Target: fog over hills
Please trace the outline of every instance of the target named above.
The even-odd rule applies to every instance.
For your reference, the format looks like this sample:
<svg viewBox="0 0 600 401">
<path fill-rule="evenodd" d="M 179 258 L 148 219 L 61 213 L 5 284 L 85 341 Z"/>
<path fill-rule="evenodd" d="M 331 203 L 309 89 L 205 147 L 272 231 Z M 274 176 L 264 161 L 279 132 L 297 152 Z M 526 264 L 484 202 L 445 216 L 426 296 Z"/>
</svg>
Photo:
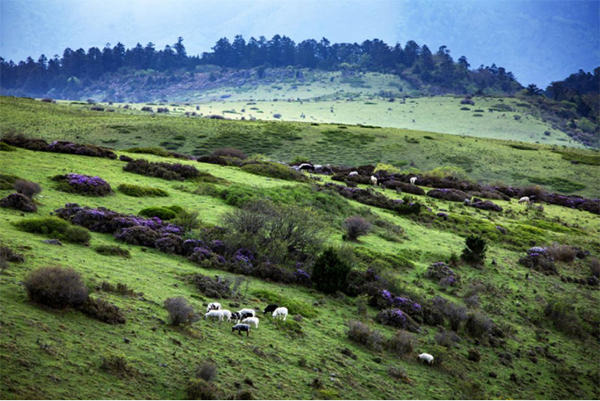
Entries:
<svg viewBox="0 0 600 401">
<path fill-rule="evenodd" d="M 248 1 L 180 0 L 174 1 L 138 0 L 119 1 L 115 0 L 45 0 L 1 0 L 0 5 L 0 54 L 3 58 L 17 62 L 31 55 L 35 60 L 42 53 L 49 57 L 62 53 L 66 47 L 76 48 L 102 47 L 107 43 L 121 42 L 127 47 L 153 42 L 159 50 L 167 44 L 173 44 L 181 35 L 189 55 L 199 54 L 210 49 L 219 38 L 242 34 L 245 38 L 265 36 L 269 39 L 276 34 L 285 35 L 297 42 L 310 38 L 319 40 L 324 36 L 332 42 L 361 42 L 367 39 L 380 38 L 390 45 L 415 40 L 419 45 L 426 44 L 433 50 L 445 44 L 455 59 L 465 54 L 473 68 L 494 63 L 513 72 L 521 84 L 535 83 L 542 88 L 553 80 L 559 80 L 580 69 L 591 71 L 600 64 L 599 2 L 595 1 L 398 1 L 377 0 L 371 1 L 348 0 L 334 1 L 284 1 L 262 0 Z"/>
</svg>

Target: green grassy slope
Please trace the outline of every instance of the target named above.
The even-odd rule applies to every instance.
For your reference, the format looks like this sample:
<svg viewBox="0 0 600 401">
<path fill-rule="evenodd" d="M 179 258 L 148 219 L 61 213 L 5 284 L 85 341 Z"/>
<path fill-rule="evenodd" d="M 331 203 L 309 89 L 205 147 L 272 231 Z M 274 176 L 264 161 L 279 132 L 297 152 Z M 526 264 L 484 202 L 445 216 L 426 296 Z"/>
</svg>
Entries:
<svg viewBox="0 0 600 401">
<path fill-rule="evenodd" d="M 387 128 L 368 128 L 356 126 L 254 121 L 227 121 L 196 118 L 179 118 L 159 114 L 154 116 L 139 111 L 104 113 L 85 110 L 79 105 L 69 106 L 48 104 L 32 100 L 0 97 L 0 129 L 2 133 L 17 132 L 52 140 L 62 139 L 87 142 L 122 149 L 133 147 L 161 146 L 184 154 L 205 155 L 217 148 L 229 146 L 239 148 L 248 153 L 261 153 L 274 160 L 289 161 L 298 156 L 306 157 L 319 164 L 354 165 L 383 162 L 406 168 L 411 166 L 424 171 L 443 166 L 455 166 L 463 168 L 473 179 L 486 183 L 501 181 L 514 185 L 541 184 L 552 192 L 575 193 L 590 197 L 600 197 L 600 189 L 597 184 L 598 166 L 586 164 L 572 164 L 557 152 L 564 151 L 565 147 L 536 144 L 523 144 L 492 139 L 440 134 L 422 131 Z M 592 160 L 598 160 L 598 152 L 586 150 L 572 150 L 577 155 L 582 155 Z M 479 121 L 490 119 L 495 123 L 497 113 L 486 113 Z M 480 127 L 492 132 L 498 128 L 481 122 Z M 389 103 L 393 107 L 401 107 L 396 103 Z M 410 108 L 411 103 L 400 106 Z"/>
<path fill-rule="evenodd" d="M 449 352 L 442 369 L 416 363 L 416 353 L 431 350 L 439 328 L 423 325 L 413 354 L 401 359 L 387 352 L 375 352 L 350 342 L 345 335 L 346 321 L 356 318 L 357 300 L 346 296 L 330 297 L 301 287 L 272 284 L 251 278 L 242 287 L 241 306 L 262 307 L 267 303 L 255 296 L 256 291 L 267 290 L 309 307 L 315 303 L 316 317 L 304 318 L 299 322 L 305 336 L 293 337 L 264 317 L 249 339 L 231 333 L 229 324 L 199 321 L 189 330 L 174 329 L 160 322 L 168 317 L 161 303 L 168 297 L 185 296 L 199 312 L 211 301 L 182 279 L 188 273 L 231 276 L 218 270 L 205 270 L 182 258 L 128 245 L 132 259 L 100 256 L 91 248 L 103 244 L 117 244 L 111 235 L 93 233 L 91 247 L 68 244 L 59 247 L 40 242 L 47 237 L 20 232 L 11 223 L 24 219 L 18 211 L 0 208 L 0 228 L 2 243 L 21 250 L 27 258 L 26 264 L 12 264 L 0 277 L 0 392 L 3 398 L 127 398 L 168 399 L 185 397 L 184 387 L 200 361 L 211 359 L 220 369 L 216 383 L 226 397 L 236 394 L 236 382 L 259 398 L 278 399 L 342 398 L 346 399 L 567 398 L 588 399 L 599 398 L 597 383 L 600 352 L 597 340 L 572 338 L 556 330 L 543 316 L 543 306 L 549 298 L 566 296 L 573 301 L 579 316 L 597 320 L 598 288 L 563 282 L 556 276 L 545 276 L 516 264 L 523 253 L 499 239 L 491 241 L 487 264 L 481 271 L 464 265 L 456 269 L 461 276 L 461 286 L 446 291 L 422 276 L 428 265 L 463 249 L 464 237 L 456 233 L 464 229 L 498 239 L 494 225 L 506 227 L 511 235 L 537 240 L 539 245 L 556 242 L 581 246 L 597 256 L 600 251 L 598 218 L 590 213 L 546 205 L 543 214 L 527 211 L 522 204 L 497 201 L 506 211 L 501 214 L 482 212 L 444 201 L 416 197 L 435 213 L 443 209 L 469 223 L 422 223 L 371 207 L 371 212 L 403 229 L 402 238 L 391 239 L 378 230 L 349 246 L 394 255 L 402 255 L 414 262 L 415 268 L 390 267 L 385 270 L 407 290 L 427 299 L 439 294 L 461 305 L 470 288 L 480 282 L 481 310 L 504 329 L 506 344 L 500 348 L 479 345 L 461 331 L 458 346 Z M 67 202 L 134 213 L 147 206 L 175 204 L 198 211 L 205 222 L 218 224 L 229 207 L 219 198 L 189 194 L 198 184 L 170 182 L 122 172 L 123 161 L 20 150 L 0 153 L 2 174 L 12 174 L 40 183 L 44 189 L 38 199 L 38 215 L 45 216 Z M 76 268 L 92 288 L 104 281 L 126 284 L 139 294 L 132 298 L 97 291 L 94 295 L 119 305 L 127 317 L 126 325 L 110 326 L 73 311 L 56 312 L 28 302 L 21 281 L 32 269 L 56 265 Z M 101 176 L 115 188 L 121 183 L 134 183 L 161 188 L 169 192 L 170 198 L 130 198 L 120 193 L 101 199 L 57 192 L 50 176 L 71 172 Z M 236 168 L 184 162 L 259 193 L 296 184 L 247 174 Z M 141 374 L 131 378 L 118 378 L 99 369 L 104 355 L 123 354 Z M 559 264 L 562 275 L 586 277 L 588 260 L 582 260 L 570 265 Z M 388 337 L 394 331 L 373 321 L 376 311 L 369 308 L 367 318 L 359 318 Z M 389 367 L 404 368 L 412 384 L 388 376 Z M 341 228 L 332 219 L 328 240 L 340 244 Z M 474 347 L 480 350 L 483 358 L 478 364 L 467 360 L 467 350 Z M 325 384 L 322 391 L 308 385 L 317 377 Z M 358 358 L 352 360 L 340 351 L 348 347 Z M 561 360 L 542 356 L 539 345 Z M 88 139 L 86 128 L 79 128 L 82 142 Z M 512 355 L 512 363 L 503 364 L 505 352 Z M 236 311 L 229 300 L 219 300 L 228 308 Z M 347 201 L 348 208 L 363 206 Z M 143 155 L 150 160 L 165 160 L 158 157 Z M 89 140 L 98 138 L 92 129 Z M 385 191 L 387 196 L 398 197 L 391 191 Z M 3 190 L 1 198 L 12 192 Z"/>
</svg>

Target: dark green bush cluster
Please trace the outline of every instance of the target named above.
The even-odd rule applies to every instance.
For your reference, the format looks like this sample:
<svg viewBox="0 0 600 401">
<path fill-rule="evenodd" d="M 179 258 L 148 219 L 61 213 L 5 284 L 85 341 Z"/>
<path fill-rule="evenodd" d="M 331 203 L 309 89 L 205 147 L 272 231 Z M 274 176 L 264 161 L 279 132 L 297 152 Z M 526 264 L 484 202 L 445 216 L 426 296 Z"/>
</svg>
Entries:
<svg viewBox="0 0 600 401">
<path fill-rule="evenodd" d="M 193 400 L 211 400 L 224 399 L 216 385 L 208 382 L 200 378 L 190 379 L 187 385 L 186 390 L 187 395 L 188 399 Z"/>
<path fill-rule="evenodd" d="M 164 305 L 167 310 L 169 314 L 169 324 L 174 326 L 183 325 L 189 325 L 196 321 L 200 319 L 199 315 L 195 312 L 193 308 L 184 297 L 177 297 L 173 298 L 169 298 L 165 300 Z"/>
<path fill-rule="evenodd" d="M 146 217 L 152 218 L 153 217 L 157 217 L 162 220 L 169 220 L 174 219 L 177 215 L 177 213 L 169 207 L 149 207 L 144 209 L 140 210 L 139 215 Z"/>
<path fill-rule="evenodd" d="M 465 262 L 475 266 L 481 265 L 485 262 L 487 247 L 487 243 L 482 237 L 471 235 L 466 238 L 466 246 L 463 250 L 461 255 L 461 259 Z"/>
<path fill-rule="evenodd" d="M 311 278 L 318 290 L 327 293 L 333 293 L 337 291 L 341 291 L 345 289 L 347 285 L 347 276 L 351 269 L 351 266 L 344 260 L 340 256 L 336 249 L 329 247 L 316 259 L 312 270 L 312 274 Z"/>
<path fill-rule="evenodd" d="M 102 299 L 96 299 L 88 297 L 82 304 L 78 305 L 78 309 L 85 314 L 100 321 L 110 324 L 126 324 L 126 318 L 120 309 L 116 306 Z"/>
<path fill-rule="evenodd" d="M 168 180 L 178 180 L 182 181 L 186 179 L 196 178 L 199 174 L 199 171 L 193 166 L 176 163 L 174 164 L 162 162 L 152 162 L 142 159 L 138 159 L 129 162 L 123 168 L 124 171 L 130 172 L 146 176 L 162 178 Z"/>
<path fill-rule="evenodd" d="M 130 148 L 126 150 L 126 152 L 140 154 L 149 154 L 164 157 L 171 157 L 171 156 L 170 152 L 165 150 L 165 149 L 158 147 L 133 147 L 135 148 Z"/>
<path fill-rule="evenodd" d="M 153 187 L 141 186 L 133 184 L 122 184 L 118 186 L 118 190 L 126 195 L 134 197 L 167 197 L 169 196 L 168 192 L 162 189 Z"/>
<path fill-rule="evenodd" d="M 31 233 L 46 235 L 57 239 L 75 243 L 80 243 L 84 244 L 89 242 L 91 238 L 90 232 L 84 228 L 80 227 L 74 226 L 65 221 L 55 217 L 48 217 L 46 218 L 37 218 L 21 220 L 13 224 L 20 230 Z"/>
<path fill-rule="evenodd" d="M 96 252 L 102 255 L 109 256 L 119 256 L 125 258 L 131 258 L 130 252 L 128 250 L 115 245 L 102 245 L 95 248 Z"/>
<path fill-rule="evenodd" d="M 18 193 L 13 193 L 4 198 L 0 199 L 0 207 L 5 208 L 10 208 L 18 210 L 25 212 L 36 212 L 37 208 L 36 204 L 28 197 L 22 194 Z"/>
<path fill-rule="evenodd" d="M 72 269 L 66 269 L 58 267 L 46 267 L 31 272 L 23 281 L 26 290 L 30 300 L 56 309 L 63 309 L 70 306 L 79 306 L 87 300 L 88 296 L 88 291 L 79 273 Z"/>
<path fill-rule="evenodd" d="M 237 158 L 242 160 L 247 159 L 247 155 L 242 151 L 238 149 L 229 147 L 230 148 L 222 148 L 216 149 L 212 152 L 211 156 L 222 157 L 228 157 Z"/>
<path fill-rule="evenodd" d="M 356 241 L 359 236 L 365 235 L 369 233 L 371 229 L 371 223 L 362 217 L 358 216 L 350 217 L 344 221 L 343 226 L 346 231 L 347 238 L 352 241 Z"/>
<path fill-rule="evenodd" d="M 348 323 L 347 334 L 349 339 L 360 344 L 367 346 L 367 347 L 376 351 L 382 351 L 384 344 L 384 338 L 382 334 L 377 330 L 373 330 L 367 325 L 358 321 L 349 321 Z"/>
<path fill-rule="evenodd" d="M 551 321 L 558 330 L 568 335 L 581 336 L 583 333 L 581 322 L 572 303 L 565 300 L 552 299 L 547 302 L 544 311 L 545 316 Z"/>
<path fill-rule="evenodd" d="M 297 181 L 306 181 L 307 179 L 304 175 L 294 170 L 287 166 L 281 164 L 268 162 L 255 162 L 257 163 L 247 164 L 241 167 L 242 170 L 249 173 L 257 175 L 286 180 Z"/>
<path fill-rule="evenodd" d="M 225 278 L 226 279 L 217 280 L 208 276 L 205 276 L 201 274 L 196 274 L 189 277 L 188 279 L 191 283 L 195 284 L 199 291 L 208 297 L 216 299 L 221 298 L 228 298 L 232 296 L 232 291 L 231 286 L 233 282 L 229 279 Z"/>
<path fill-rule="evenodd" d="M 215 364 L 209 361 L 206 361 L 197 366 L 196 371 L 196 378 L 202 379 L 208 382 L 211 382 L 215 380 L 218 372 L 217 367 Z"/>
<path fill-rule="evenodd" d="M 119 377 L 133 377 L 139 375 L 138 369 L 131 365 L 127 358 L 123 355 L 108 355 L 102 357 L 102 363 L 100 369 L 107 372 L 115 375 Z"/>
</svg>

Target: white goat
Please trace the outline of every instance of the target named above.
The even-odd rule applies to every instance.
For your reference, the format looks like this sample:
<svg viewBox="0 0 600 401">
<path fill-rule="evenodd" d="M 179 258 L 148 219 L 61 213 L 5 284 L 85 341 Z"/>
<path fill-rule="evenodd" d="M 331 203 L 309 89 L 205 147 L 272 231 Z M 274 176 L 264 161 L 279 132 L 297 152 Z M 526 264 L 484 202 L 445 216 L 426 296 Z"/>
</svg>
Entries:
<svg viewBox="0 0 600 401">
<path fill-rule="evenodd" d="M 212 318 L 213 320 L 216 318 L 220 321 L 224 320 L 223 319 L 223 316 L 222 311 L 218 310 L 211 310 L 204 315 L 204 319 L 205 321 L 207 317 Z"/>
<path fill-rule="evenodd" d="M 525 197 L 520 198 L 518 202 L 519 204 L 524 203 L 530 203 L 530 198 L 525 196 Z"/>
<path fill-rule="evenodd" d="M 415 185 L 416 181 L 417 181 L 417 177 L 411 177 L 410 180 L 410 184 Z"/>
<path fill-rule="evenodd" d="M 378 181 L 377 178 L 378 177 L 372 176 L 371 175 L 371 179 L 370 177 L 372 184 L 376 186 Z"/>
<path fill-rule="evenodd" d="M 251 318 L 246 318 L 242 320 L 242 323 L 253 324 L 255 325 L 255 328 L 258 328 L 259 320 L 257 317 L 249 317 Z"/>
<path fill-rule="evenodd" d="M 255 317 L 255 311 L 252 309 L 246 309 L 248 308 L 238 311 L 241 317 L 244 314 L 251 314 L 251 317 Z"/>
<path fill-rule="evenodd" d="M 419 361 L 420 360 L 423 360 L 430 364 L 432 364 L 434 359 L 435 358 L 431 355 L 426 353 L 423 353 L 418 356 Z"/>
<path fill-rule="evenodd" d="M 207 312 L 211 311 L 212 310 L 220 310 L 221 308 L 221 304 L 216 302 L 212 302 L 214 303 L 210 303 L 207 308 Z"/>
<path fill-rule="evenodd" d="M 348 176 L 349 177 L 354 176 L 358 176 L 358 172 L 357 171 L 353 171 L 349 173 Z"/>
<path fill-rule="evenodd" d="M 279 307 L 273 312 L 272 316 L 276 318 L 282 316 L 284 321 L 286 320 L 288 312 L 288 309 L 284 307 Z"/>
</svg>

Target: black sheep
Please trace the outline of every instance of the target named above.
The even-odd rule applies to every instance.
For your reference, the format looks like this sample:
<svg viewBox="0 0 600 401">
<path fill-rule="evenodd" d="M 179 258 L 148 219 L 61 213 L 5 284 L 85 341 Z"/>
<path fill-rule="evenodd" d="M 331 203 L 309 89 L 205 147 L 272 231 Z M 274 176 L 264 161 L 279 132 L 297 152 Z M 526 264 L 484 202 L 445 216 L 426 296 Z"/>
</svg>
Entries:
<svg viewBox="0 0 600 401">
<path fill-rule="evenodd" d="M 232 333 L 236 331 L 237 330 L 239 335 L 241 335 L 242 330 L 243 331 L 247 332 L 247 337 L 248 337 L 250 332 L 251 326 L 246 324 L 238 324 L 232 327 Z"/>
<path fill-rule="evenodd" d="M 279 306 L 275 304 L 269 304 L 265 309 L 263 312 L 263 314 L 264 314 L 275 311 Z"/>
</svg>

